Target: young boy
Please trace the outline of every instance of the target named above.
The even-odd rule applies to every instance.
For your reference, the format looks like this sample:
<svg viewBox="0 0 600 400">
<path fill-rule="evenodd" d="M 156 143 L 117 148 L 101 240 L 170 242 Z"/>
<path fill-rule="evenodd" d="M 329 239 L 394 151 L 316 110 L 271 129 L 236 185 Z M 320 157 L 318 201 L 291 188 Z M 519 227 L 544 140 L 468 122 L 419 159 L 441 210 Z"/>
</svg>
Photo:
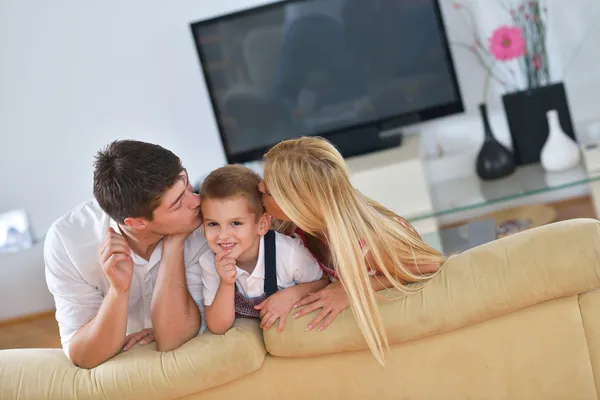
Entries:
<svg viewBox="0 0 600 400">
<path fill-rule="evenodd" d="M 278 332 L 284 330 L 286 317 L 295 303 L 310 293 L 320 290 L 328 284 L 327 277 L 323 275 L 318 263 L 304 245 L 300 238 L 291 237 L 269 230 L 270 218 L 264 211 L 261 194 L 258 189 L 261 177 L 253 171 L 240 165 L 228 165 L 212 172 L 203 182 L 200 193 L 202 201 L 201 206 L 206 237 L 210 250 L 200 256 L 204 288 L 205 317 L 208 329 L 213 333 L 222 334 L 229 330 L 237 317 L 261 318 L 262 329 L 268 329 L 279 319 Z"/>
</svg>

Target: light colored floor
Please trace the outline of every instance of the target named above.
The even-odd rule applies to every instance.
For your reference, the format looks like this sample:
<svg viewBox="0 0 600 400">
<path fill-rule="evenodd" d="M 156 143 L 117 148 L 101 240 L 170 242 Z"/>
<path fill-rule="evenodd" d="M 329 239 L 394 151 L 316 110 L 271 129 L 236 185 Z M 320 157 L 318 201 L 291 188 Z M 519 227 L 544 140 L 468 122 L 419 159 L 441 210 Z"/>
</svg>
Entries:
<svg viewBox="0 0 600 400">
<path fill-rule="evenodd" d="M 22 320 L 0 322 L 0 350 L 18 348 L 61 348 L 57 322 L 54 317 L 53 313 L 50 313 Z"/>
</svg>

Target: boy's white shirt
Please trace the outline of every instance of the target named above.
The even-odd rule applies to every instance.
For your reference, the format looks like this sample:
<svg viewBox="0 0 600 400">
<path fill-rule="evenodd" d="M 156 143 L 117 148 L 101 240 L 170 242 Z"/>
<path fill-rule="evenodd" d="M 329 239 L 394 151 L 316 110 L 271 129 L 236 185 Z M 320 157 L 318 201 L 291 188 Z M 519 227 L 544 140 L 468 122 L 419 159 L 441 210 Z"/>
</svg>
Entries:
<svg viewBox="0 0 600 400">
<path fill-rule="evenodd" d="M 277 285 L 279 290 L 301 283 L 312 282 L 321 279 L 323 273 L 317 261 L 305 246 L 299 237 L 291 237 L 275 232 Z M 264 294 L 265 265 L 264 258 L 264 237 L 261 237 L 257 265 L 251 274 L 236 266 L 236 285 L 239 292 L 247 298 L 259 297 Z M 209 248 L 201 255 L 199 260 L 202 271 L 202 277 L 204 289 L 204 306 L 210 306 L 213 302 L 220 283 L 220 279 L 216 271 L 214 263 L 215 254 Z"/>
</svg>

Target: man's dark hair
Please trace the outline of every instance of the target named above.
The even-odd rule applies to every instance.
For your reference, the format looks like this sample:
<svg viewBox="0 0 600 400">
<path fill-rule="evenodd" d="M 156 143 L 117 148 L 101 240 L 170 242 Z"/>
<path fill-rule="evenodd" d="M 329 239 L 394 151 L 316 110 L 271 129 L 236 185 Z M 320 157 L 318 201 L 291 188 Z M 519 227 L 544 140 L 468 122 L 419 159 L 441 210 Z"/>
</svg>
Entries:
<svg viewBox="0 0 600 400">
<path fill-rule="evenodd" d="M 165 192 L 177 182 L 183 169 L 180 159 L 170 151 L 158 145 L 134 140 L 113 141 L 104 149 L 97 153 L 94 164 L 94 184 L 93 193 L 100 206 L 111 218 L 120 223 L 129 217 L 143 217 L 151 221 L 153 217 L 153 212 L 160 204 L 161 199 Z"/>
</svg>

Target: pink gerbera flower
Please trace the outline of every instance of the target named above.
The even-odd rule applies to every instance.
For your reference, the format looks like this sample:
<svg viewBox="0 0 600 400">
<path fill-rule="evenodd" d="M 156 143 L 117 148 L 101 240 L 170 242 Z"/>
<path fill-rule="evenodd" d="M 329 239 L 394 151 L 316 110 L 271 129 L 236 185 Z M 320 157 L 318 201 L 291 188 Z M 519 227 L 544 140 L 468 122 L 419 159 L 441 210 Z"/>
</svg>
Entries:
<svg viewBox="0 0 600 400">
<path fill-rule="evenodd" d="M 520 28 L 516 27 L 500 26 L 493 33 L 489 41 L 490 49 L 495 58 L 502 61 L 510 60 L 521 56 L 525 53 L 526 45 Z"/>
</svg>

